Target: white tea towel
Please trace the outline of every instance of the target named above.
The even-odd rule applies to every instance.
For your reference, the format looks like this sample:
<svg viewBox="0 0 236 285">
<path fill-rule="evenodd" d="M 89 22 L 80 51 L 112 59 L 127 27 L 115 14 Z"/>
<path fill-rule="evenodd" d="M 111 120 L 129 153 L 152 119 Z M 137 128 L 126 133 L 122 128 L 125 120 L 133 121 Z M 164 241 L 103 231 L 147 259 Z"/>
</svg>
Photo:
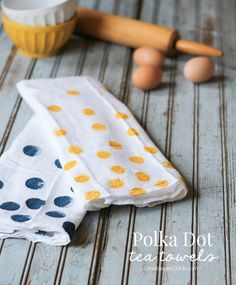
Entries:
<svg viewBox="0 0 236 285">
<path fill-rule="evenodd" d="M 0 159 L 0 238 L 15 237 L 24 237 L 34 242 L 43 242 L 55 245 L 61 245 L 69 243 L 75 230 L 85 215 L 86 211 L 82 202 L 78 200 L 61 166 L 57 153 L 52 144 L 48 143 L 45 139 L 44 127 L 40 122 L 40 118 L 36 113 L 23 130 L 14 141 L 9 150 L 4 153 Z"/>
<path fill-rule="evenodd" d="M 35 236 L 35 228 L 46 235 L 37 234 L 42 241 L 53 244 L 66 244 L 87 210 L 95 210 L 114 204 L 131 204 L 141 207 L 154 205 L 183 198 L 186 194 L 187 190 L 182 178 L 153 143 L 125 105 L 118 100 L 111 94 L 97 81 L 89 77 L 70 77 L 66 78 L 29 80 L 20 82 L 17 86 L 21 96 L 25 99 L 36 114 L 10 149 L 0 160 L 0 178 L 3 185 L 0 194 L 0 204 L 13 201 L 11 211 L 5 206 L 0 206 L 0 217 L 4 215 L 4 226 L 0 225 L 0 229 L 5 235 L 0 233 L 0 237 L 11 236 L 16 232 L 16 236 L 24 236 L 34 241 L 38 241 Z M 28 199 L 38 199 L 42 201 L 38 209 L 30 209 L 27 204 Z M 8 185 L 13 180 L 18 182 L 11 190 L 12 184 Z M 46 232 L 53 232 L 55 236 L 49 237 Z M 8 191 L 12 193 L 11 200 L 8 195 Z M 32 187 L 37 189 L 29 192 Z M 20 216 L 17 220 L 13 215 Z M 8 165 L 9 171 L 4 170 Z M 7 232 L 11 227 L 11 233 Z"/>
</svg>

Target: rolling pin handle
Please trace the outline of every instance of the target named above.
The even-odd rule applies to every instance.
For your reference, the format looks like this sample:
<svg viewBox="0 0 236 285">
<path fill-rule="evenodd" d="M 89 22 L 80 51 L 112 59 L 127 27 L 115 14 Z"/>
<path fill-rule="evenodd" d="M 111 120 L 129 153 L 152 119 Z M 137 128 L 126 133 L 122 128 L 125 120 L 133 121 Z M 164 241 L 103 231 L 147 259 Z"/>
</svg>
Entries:
<svg viewBox="0 0 236 285">
<path fill-rule="evenodd" d="M 190 54 L 195 55 L 209 56 L 216 57 L 222 57 L 223 55 L 223 51 L 219 49 L 200 43 L 189 40 L 181 39 L 180 39 L 176 41 L 175 45 L 175 49 L 181 52 Z"/>
</svg>

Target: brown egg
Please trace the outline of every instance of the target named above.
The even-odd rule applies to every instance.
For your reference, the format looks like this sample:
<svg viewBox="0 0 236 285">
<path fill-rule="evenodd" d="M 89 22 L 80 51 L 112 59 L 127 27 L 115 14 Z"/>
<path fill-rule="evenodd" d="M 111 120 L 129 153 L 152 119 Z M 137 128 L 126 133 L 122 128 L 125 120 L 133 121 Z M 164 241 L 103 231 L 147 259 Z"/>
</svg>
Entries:
<svg viewBox="0 0 236 285">
<path fill-rule="evenodd" d="M 210 59 L 206 57 L 196 57 L 192 59 L 191 59 L 185 64 L 183 72 L 185 77 L 189 80 L 195 83 L 200 83 L 204 82 L 208 80 L 213 76 L 214 72 L 214 65 L 211 59 Z"/>
<path fill-rule="evenodd" d="M 135 69 L 132 75 L 132 81 L 134 85 L 135 86 L 143 90 L 150 90 L 157 87 L 161 82 L 162 78 L 162 72 L 160 68 L 155 66 L 149 65 L 144 65 Z"/>
<path fill-rule="evenodd" d="M 165 58 L 163 53 L 154 48 L 148 47 L 142 47 L 137 49 L 136 49 L 133 55 L 133 59 L 136 64 L 139 65 L 152 65 L 162 67 L 164 63 Z"/>
</svg>

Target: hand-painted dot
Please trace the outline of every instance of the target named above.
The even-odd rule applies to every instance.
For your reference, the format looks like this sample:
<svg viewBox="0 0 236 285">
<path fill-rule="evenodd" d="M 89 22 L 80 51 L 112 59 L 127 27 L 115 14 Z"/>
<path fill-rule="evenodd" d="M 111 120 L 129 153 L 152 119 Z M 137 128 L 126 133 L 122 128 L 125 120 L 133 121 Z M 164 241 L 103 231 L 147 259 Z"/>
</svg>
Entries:
<svg viewBox="0 0 236 285">
<path fill-rule="evenodd" d="M 111 157 L 112 155 L 110 152 L 106 151 L 100 151 L 96 153 L 97 157 L 101 158 L 102 159 L 107 159 Z"/>
<path fill-rule="evenodd" d="M 93 109 L 87 108 L 83 110 L 83 113 L 88 116 L 91 116 L 95 114 L 95 111 Z"/>
<path fill-rule="evenodd" d="M 71 186 L 70 188 L 71 192 L 75 193 L 74 192 L 74 190 Z"/>
<path fill-rule="evenodd" d="M 98 131 L 102 131 L 106 130 L 106 126 L 104 124 L 100 123 L 95 123 L 92 125 L 92 129 Z"/>
<path fill-rule="evenodd" d="M 77 96 L 80 95 L 80 92 L 75 90 L 68 90 L 66 93 L 69 95 L 73 96 Z"/>
<path fill-rule="evenodd" d="M 68 149 L 69 152 L 72 153 L 76 154 L 80 154 L 83 150 L 81 147 L 75 146 L 70 146 Z"/>
<path fill-rule="evenodd" d="M 12 214 L 11 219 L 16 222 L 20 222 L 21 223 L 22 222 L 26 222 L 30 220 L 32 218 L 28 215 L 13 215 Z"/>
<path fill-rule="evenodd" d="M 40 189 L 44 187 L 45 183 L 42 179 L 37 177 L 32 177 L 34 178 L 31 178 L 27 180 L 26 179 L 25 185 L 26 187 L 31 189 L 36 190 Z"/>
<path fill-rule="evenodd" d="M 156 181 L 155 186 L 160 187 L 165 187 L 169 185 L 169 182 L 165 180 L 161 180 L 157 182 Z"/>
<path fill-rule="evenodd" d="M 144 163 L 144 159 L 142 157 L 138 156 L 132 156 L 128 158 L 130 159 L 129 160 L 134 163 L 140 164 Z"/>
<path fill-rule="evenodd" d="M 57 168 L 62 169 L 62 166 L 59 159 L 56 159 L 54 163 L 55 164 Z"/>
<path fill-rule="evenodd" d="M 68 234 L 70 238 L 71 240 L 75 232 L 75 224 L 71 222 L 67 222 L 69 221 L 63 223 L 63 228 Z"/>
<path fill-rule="evenodd" d="M 167 168 L 171 169 L 174 168 L 172 164 L 169 162 L 167 161 L 162 163 L 164 167 L 165 166 Z"/>
<path fill-rule="evenodd" d="M 140 181 L 145 182 L 150 180 L 150 176 L 146 173 L 144 172 L 136 172 L 135 174 L 136 178 Z"/>
<path fill-rule="evenodd" d="M 128 119 L 129 118 L 128 114 L 120 112 L 117 112 L 115 116 L 117 117 L 115 118 Z"/>
<path fill-rule="evenodd" d="M 80 174 L 82 175 L 77 175 L 79 176 L 74 177 L 74 180 L 79 183 L 85 183 L 86 182 L 91 178 L 87 175 Z"/>
<path fill-rule="evenodd" d="M 54 199 L 54 204 L 59 207 L 66 207 L 70 205 L 72 203 L 73 199 L 71 197 L 67 196 L 60 196 Z"/>
<path fill-rule="evenodd" d="M 46 236 L 49 237 L 53 237 L 55 233 L 51 231 L 37 230 L 39 231 L 35 232 L 35 234 L 40 235 Z"/>
<path fill-rule="evenodd" d="M 158 152 L 157 148 L 152 146 L 145 146 L 144 149 L 144 151 L 154 154 Z"/>
<path fill-rule="evenodd" d="M 42 200 L 38 198 L 31 198 L 27 200 L 25 201 L 27 202 L 25 202 L 28 208 L 33 209 L 31 210 L 35 210 L 38 209 L 44 205 L 45 205 L 46 201 L 44 200 Z"/>
<path fill-rule="evenodd" d="M 23 150 L 24 154 L 28 156 L 33 157 L 40 154 L 41 153 L 41 149 L 37 146 L 33 145 L 28 145 L 24 147 Z"/>
<path fill-rule="evenodd" d="M 58 112 L 62 110 L 62 108 L 60 106 L 56 105 L 49 105 L 47 108 L 48 110 L 54 112 Z"/>
<path fill-rule="evenodd" d="M 45 213 L 46 215 L 54 218 L 62 218 L 66 216 L 63 212 L 55 211 L 49 211 Z"/>
<path fill-rule="evenodd" d="M 121 174 L 125 173 L 125 168 L 121 166 L 117 165 L 113 165 L 111 168 L 111 172 L 112 171 L 116 173 Z"/>
<path fill-rule="evenodd" d="M 109 141 L 109 146 L 115 149 L 119 150 L 123 149 L 122 145 L 118 142 L 114 141 Z"/>
<path fill-rule="evenodd" d="M 127 132 L 129 136 L 138 136 L 139 134 L 139 132 L 133 128 L 129 128 Z"/>
<path fill-rule="evenodd" d="M 4 183 L 0 180 L 0 188 L 1 190 L 4 186 Z"/>
<path fill-rule="evenodd" d="M 73 160 L 68 162 L 64 165 L 64 169 L 65 171 L 69 170 L 74 167 L 77 163 L 77 161 L 75 160 Z"/>
<path fill-rule="evenodd" d="M 99 191 L 93 190 L 91 191 L 89 191 L 85 193 L 85 199 L 88 200 L 95 200 L 99 198 L 101 194 L 100 193 Z"/>
<path fill-rule="evenodd" d="M 133 188 L 130 192 L 131 196 L 138 196 L 143 195 L 147 192 L 142 188 Z"/>
<path fill-rule="evenodd" d="M 114 188 L 120 188 L 124 186 L 124 182 L 120 179 L 118 178 L 113 179 L 109 180 L 109 187 Z"/>
<path fill-rule="evenodd" d="M 5 202 L 2 204 L 1 204 L 0 208 L 4 210 L 13 211 L 18 210 L 20 207 L 21 206 L 17 203 L 10 201 L 9 202 Z"/>
<path fill-rule="evenodd" d="M 67 135 L 67 131 L 64 129 L 57 129 L 59 130 L 55 130 L 54 133 L 56 136 L 66 136 Z"/>
</svg>

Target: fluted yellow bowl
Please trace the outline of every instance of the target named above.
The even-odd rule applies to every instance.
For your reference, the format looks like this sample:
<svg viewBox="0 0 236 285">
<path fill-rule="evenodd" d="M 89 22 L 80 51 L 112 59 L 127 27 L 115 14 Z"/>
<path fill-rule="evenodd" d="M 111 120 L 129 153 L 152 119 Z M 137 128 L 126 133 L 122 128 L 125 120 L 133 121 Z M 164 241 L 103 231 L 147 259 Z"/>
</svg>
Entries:
<svg viewBox="0 0 236 285">
<path fill-rule="evenodd" d="M 66 43 L 70 37 L 74 30 L 76 21 L 76 15 L 70 20 L 61 24 L 56 25 L 52 26 L 41 27 L 33 26 L 27 26 L 16 23 L 14 21 L 10 20 L 3 14 L 3 22 L 5 30 L 7 34 L 12 41 L 18 48 L 21 53 L 27 56 L 34 58 L 43 58 L 52 56 L 56 54 Z"/>
</svg>

